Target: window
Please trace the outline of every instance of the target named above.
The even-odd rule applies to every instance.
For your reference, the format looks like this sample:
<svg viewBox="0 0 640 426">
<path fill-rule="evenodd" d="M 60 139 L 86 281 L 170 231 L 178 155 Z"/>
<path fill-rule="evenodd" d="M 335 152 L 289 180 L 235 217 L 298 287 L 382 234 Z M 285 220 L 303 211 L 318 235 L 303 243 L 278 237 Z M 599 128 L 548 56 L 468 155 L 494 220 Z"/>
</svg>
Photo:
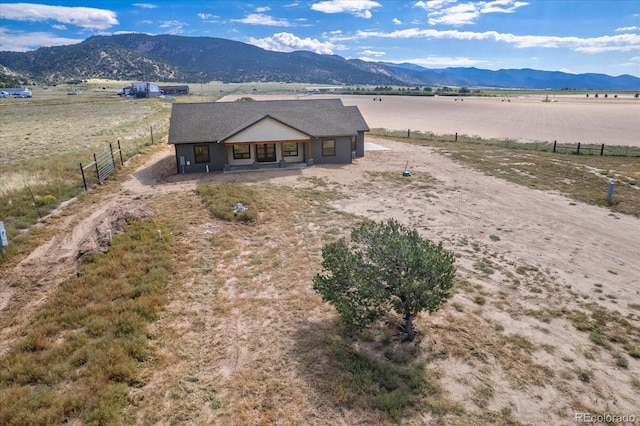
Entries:
<svg viewBox="0 0 640 426">
<path fill-rule="evenodd" d="M 284 144 L 283 145 L 283 156 L 285 157 L 298 156 L 298 144 L 296 143 L 286 143 Z"/>
<path fill-rule="evenodd" d="M 236 159 L 247 159 L 251 158 L 250 147 L 250 145 L 233 145 L 233 158 Z"/>
<path fill-rule="evenodd" d="M 335 156 L 336 154 L 335 142 L 334 138 L 329 140 L 322 140 L 322 156 Z"/>
<path fill-rule="evenodd" d="M 351 151 L 356 151 L 356 136 L 352 136 L 351 139 Z"/>
<path fill-rule="evenodd" d="M 209 146 L 207 145 L 195 145 L 194 148 L 194 155 L 195 163 L 208 163 L 210 162 L 209 151 Z"/>
</svg>

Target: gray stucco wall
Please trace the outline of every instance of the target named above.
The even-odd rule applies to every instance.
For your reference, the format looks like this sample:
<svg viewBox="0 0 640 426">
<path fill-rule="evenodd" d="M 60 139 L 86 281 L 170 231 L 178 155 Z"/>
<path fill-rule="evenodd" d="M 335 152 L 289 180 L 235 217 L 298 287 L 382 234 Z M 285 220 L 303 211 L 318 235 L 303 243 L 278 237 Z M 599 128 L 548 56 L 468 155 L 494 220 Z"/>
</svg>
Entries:
<svg viewBox="0 0 640 426">
<path fill-rule="evenodd" d="M 184 173 L 206 172 L 206 167 L 208 164 L 210 172 L 223 170 L 224 164 L 224 144 L 212 143 L 196 145 L 209 145 L 209 155 L 210 159 L 209 163 L 195 163 L 194 144 L 175 144 L 177 173 Z M 185 163 L 184 170 L 179 157 L 184 157 Z"/>
<path fill-rule="evenodd" d="M 351 136 L 343 136 L 345 137 L 325 138 L 320 139 L 316 138 L 312 139 L 313 158 L 314 164 L 346 164 L 351 163 Z M 322 156 L 322 139 L 335 139 L 336 143 L 335 156 Z M 363 154 L 364 152 L 364 146 L 363 148 Z"/>
<path fill-rule="evenodd" d="M 364 141 L 365 133 L 361 131 L 358 134 L 356 142 L 356 157 L 364 157 Z"/>
</svg>

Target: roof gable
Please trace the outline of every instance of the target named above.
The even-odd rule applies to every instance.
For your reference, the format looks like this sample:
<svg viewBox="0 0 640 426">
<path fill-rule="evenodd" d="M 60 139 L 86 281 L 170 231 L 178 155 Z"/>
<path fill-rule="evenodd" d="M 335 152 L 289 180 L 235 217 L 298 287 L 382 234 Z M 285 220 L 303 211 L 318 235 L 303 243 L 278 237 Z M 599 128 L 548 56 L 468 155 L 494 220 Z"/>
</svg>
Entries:
<svg viewBox="0 0 640 426">
<path fill-rule="evenodd" d="M 294 141 L 305 140 L 309 140 L 309 135 L 302 132 L 286 124 L 267 115 L 266 115 L 255 121 L 251 121 L 241 127 L 238 131 L 234 131 L 229 135 L 220 139 L 225 142 L 246 142 L 269 141 L 285 141 L 289 140 Z"/>
</svg>

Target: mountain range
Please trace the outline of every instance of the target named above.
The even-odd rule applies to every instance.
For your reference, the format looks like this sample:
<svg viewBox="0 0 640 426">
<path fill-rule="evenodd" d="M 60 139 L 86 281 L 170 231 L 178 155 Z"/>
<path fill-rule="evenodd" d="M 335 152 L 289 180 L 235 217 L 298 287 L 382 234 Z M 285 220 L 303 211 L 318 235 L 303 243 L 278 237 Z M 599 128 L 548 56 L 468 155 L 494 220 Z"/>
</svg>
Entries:
<svg viewBox="0 0 640 426">
<path fill-rule="evenodd" d="M 226 39 L 207 37 L 189 37 L 169 35 L 121 34 L 106 36 L 93 36 L 78 44 L 43 48 L 27 52 L 0 51 L 0 81 L 17 85 L 40 84 L 56 84 L 78 79 L 103 78 L 127 81 L 199 82 L 220 81 L 230 83 L 255 82 L 287 82 L 336 85 L 445 86 L 570 90 L 640 90 L 640 78 L 629 75 L 613 76 L 592 73 L 575 74 L 527 69 L 514 69 L 493 71 L 474 68 L 458 68 L 430 69 L 407 63 L 369 62 L 356 59 L 346 59 L 337 55 L 322 55 L 307 51 L 281 52 L 269 51 L 252 45 Z"/>
</svg>

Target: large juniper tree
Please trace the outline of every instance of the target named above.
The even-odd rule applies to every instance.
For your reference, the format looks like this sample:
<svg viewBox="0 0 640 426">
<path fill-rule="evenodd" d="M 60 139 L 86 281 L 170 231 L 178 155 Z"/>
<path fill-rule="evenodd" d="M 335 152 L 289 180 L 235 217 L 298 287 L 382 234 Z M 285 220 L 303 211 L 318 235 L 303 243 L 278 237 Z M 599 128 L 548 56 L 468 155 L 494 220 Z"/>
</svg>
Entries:
<svg viewBox="0 0 640 426">
<path fill-rule="evenodd" d="M 323 247 L 323 273 L 314 276 L 314 289 L 320 293 L 324 300 L 333 304 L 346 324 L 355 328 L 363 328 L 392 310 L 404 317 L 405 340 L 412 341 L 415 336 L 413 320 L 420 311 L 435 312 L 449 298 L 455 272 L 454 255 L 442 247 L 442 243 L 436 244 L 420 236 L 417 232 L 406 227 L 393 219 L 385 223 L 368 221 L 352 231 L 350 243 L 344 238 Z"/>
</svg>

